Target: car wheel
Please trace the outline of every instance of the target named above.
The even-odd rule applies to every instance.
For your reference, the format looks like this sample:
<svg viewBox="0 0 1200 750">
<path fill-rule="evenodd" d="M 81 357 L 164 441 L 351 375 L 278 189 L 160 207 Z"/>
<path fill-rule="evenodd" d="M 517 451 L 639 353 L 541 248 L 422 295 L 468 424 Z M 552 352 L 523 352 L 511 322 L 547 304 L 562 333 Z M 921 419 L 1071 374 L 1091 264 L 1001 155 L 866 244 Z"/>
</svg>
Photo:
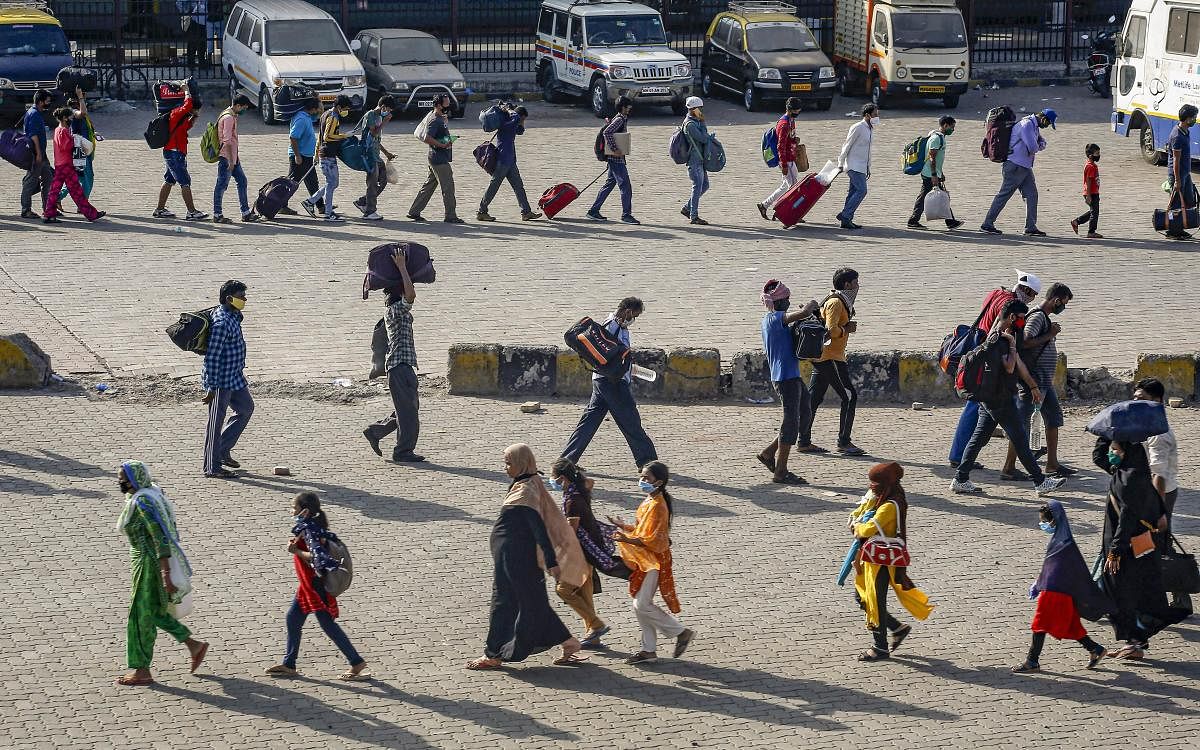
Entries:
<svg viewBox="0 0 1200 750">
<path fill-rule="evenodd" d="M 589 89 L 589 100 L 591 109 L 594 115 L 601 118 L 610 116 L 610 104 L 608 98 L 606 81 L 600 77 L 596 77 L 593 81 Z"/>
<path fill-rule="evenodd" d="M 831 97 L 827 99 L 816 100 L 816 108 L 821 111 L 827 111 L 831 109 L 833 101 Z"/>
<path fill-rule="evenodd" d="M 886 94 L 881 85 L 881 82 L 878 76 L 873 76 L 871 80 L 870 95 L 871 102 L 878 108 L 882 109 L 886 99 Z"/>
<path fill-rule="evenodd" d="M 707 98 L 712 96 L 712 87 L 711 74 L 706 71 L 702 71 L 701 76 L 701 88 L 703 96 Z"/>
<path fill-rule="evenodd" d="M 268 125 L 274 125 L 277 121 L 275 115 L 273 101 L 270 94 L 264 86 L 260 91 L 258 97 L 258 107 L 262 121 Z"/>
<path fill-rule="evenodd" d="M 229 71 L 229 100 L 231 104 L 232 101 L 238 93 L 240 88 L 238 84 L 235 76 L 232 70 Z"/>
<path fill-rule="evenodd" d="M 453 119 L 461 119 L 465 117 L 467 107 L 464 101 L 458 108 L 452 111 L 450 117 Z"/>
<path fill-rule="evenodd" d="M 1149 124 L 1143 124 L 1139 134 L 1139 147 L 1140 153 L 1144 161 L 1149 164 L 1155 166 L 1160 166 L 1166 162 L 1166 156 L 1155 148 L 1154 137 L 1152 129 Z"/>
<path fill-rule="evenodd" d="M 557 88 L 557 81 L 553 66 L 544 63 L 539 71 L 538 79 L 542 88 L 543 100 L 547 103 L 560 103 L 562 99 Z"/>
<path fill-rule="evenodd" d="M 761 99 L 758 90 L 754 87 L 752 81 L 745 84 L 743 95 L 743 105 L 747 111 L 752 112 L 758 110 L 761 106 Z"/>
<path fill-rule="evenodd" d="M 945 95 L 942 100 L 944 107 L 948 109 L 954 109 L 958 107 L 960 98 L 960 95 Z"/>
<path fill-rule="evenodd" d="M 835 72 L 836 76 L 836 89 L 838 93 L 844 96 L 848 94 L 851 85 L 849 69 L 846 65 L 842 64 L 837 67 Z"/>
</svg>

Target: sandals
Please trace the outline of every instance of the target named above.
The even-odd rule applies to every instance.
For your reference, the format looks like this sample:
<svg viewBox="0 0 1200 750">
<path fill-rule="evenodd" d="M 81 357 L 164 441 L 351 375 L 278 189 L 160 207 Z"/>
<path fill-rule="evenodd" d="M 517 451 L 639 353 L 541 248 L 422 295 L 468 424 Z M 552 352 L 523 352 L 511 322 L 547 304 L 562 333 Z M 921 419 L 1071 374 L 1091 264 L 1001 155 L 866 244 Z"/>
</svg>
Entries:
<svg viewBox="0 0 1200 750">
<path fill-rule="evenodd" d="M 807 480 L 789 471 L 782 477 L 773 477 L 772 482 L 777 484 L 790 485 L 804 485 L 808 484 Z"/>
<path fill-rule="evenodd" d="M 763 458 L 762 453 L 755 456 L 759 462 L 765 466 L 768 470 L 774 474 L 776 469 L 776 463 L 774 459 L 767 459 Z"/>
<path fill-rule="evenodd" d="M 264 673 L 273 677 L 295 677 L 299 675 L 298 670 L 282 664 L 278 664 L 267 668 Z"/>
<path fill-rule="evenodd" d="M 998 477 L 1003 481 L 1008 481 L 1012 482 L 1017 481 L 1029 481 L 1030 477 L 1025 473 L 1020 470 L 1015 469 L 1009 473 L 1001 472 Z"/>
<path fill-rule="evenodd" d="M 912 631 L 912 625 L 903 625 L 902 627 L 893 632 L 890 644 L 890 649 L 893 653 L 899 648 L 902 643 Z"/>
<path fill-rule="evenodd" d="M 197 669 L 201 666 L 206 656 L 209 649 L 209 643 L 203 642 L 198 652 L 192 655 L 191 662 L 190 672 L 195 673 Z"/>
<path fill-rule="evenodd" d="M 501 669 L 503 663 L 499 660 L 484 657 L 471 660 L 466 663 L 465 668 L 469 670 L 478 671 L 482 671 L 497 670 Z"/>
<path fill-rule="evenodd" d="M 677 638 L 673 653 L 673 657 L 677 659 L 681 657 L 695 638 L 695 632 L 690 629 L 685 629 Z"/>
<path fill-rule="evenodd" d="M 371 679 L 372 676 L 369 670 L 365 668 L 360 671 L 356 672 L 352 669 L 341 674 L 338 679 L 344 681 L 365 681 Z"/>
<path fill-rule="evenodd" d="M 873 647 L 861 653 L 858 657 L 858 661 L 867 662 L 874 662 L 889 659 L 890 655 L 886 652 Z"/>
<path fill-rule="evenodd" d="M 1011 673 L 1025 673 L 1040 672 L 1040 664 L 1032 663 L 1027 660 L 1010 668 Z"/>
<path fill-rule="evenodd" d="M 554 660 L 553 665 L 563 666 L 576 665 L 589 661 L 589 657 L 576 652 L 562 656 Z"/>
<path fill-rule="evenodd" d="M 1100 646 L 1092 653 L 1087 664 L 1086 668 L 1090 670 L 1095 668 L 1099 663 L 1107 654 L 1107 650 L 1102 646 Z"/>
<path fill-rule="evenodd" d="M 811 444 L 804 446 L 797 445 L 793 451 L 797 453 L 806 453 L 821 454 L 828 453 L 830 450 Z"/>
<path fill-rule="evenodd" d="M 117 678 L 115 682 L 117 685 L 128 686 L 146 686 L 156 684 L 154 679 L 151 677 L 138 677 L 122 676 Z"/>
<path fill-rule="evenodd" d="M 598 629 L 589 633 L 581 641 L 582 648 L 593 648 L 598 649 L 603 647 L 600 639 L 611 631 L 611 626 L 606 625 Z"/>
</svg>

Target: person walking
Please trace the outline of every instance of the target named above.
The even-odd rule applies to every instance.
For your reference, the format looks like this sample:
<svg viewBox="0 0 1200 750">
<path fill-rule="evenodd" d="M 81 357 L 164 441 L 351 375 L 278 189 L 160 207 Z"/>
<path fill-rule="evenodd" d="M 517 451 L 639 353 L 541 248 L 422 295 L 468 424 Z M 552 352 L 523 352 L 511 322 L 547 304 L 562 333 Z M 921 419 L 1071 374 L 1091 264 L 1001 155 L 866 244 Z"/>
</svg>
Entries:
<svg viewBox="0 0 1200 750">
<path fill-rule="evenodd" d="M 950 488 L 952 492 L 960 494 L 979 492 L 980 488 L 970 482 L 969 477 L 979 452 L 990 440 L 997 426 L 1001 426 L 1013 445 L 1039 496 L 1048 494 L 1061 486 L 1067 480 L 1060 476 L 1047 477 L 1038 465 L 1029 447 L 1028 436 L 1014 401 L 1018 376 L 1030 389 L 1033 402 L 1039 405 L 1044 398 L 1040 388 L 1021 360 L 1014 332 L 1018 319 L 1023 319 L 1028 311 L 1027 305 L 1014 298 L 1005 304 L 992 327 L 980 356 L 985 356 L 987 372 L 995 379 L 993 392 L 980 396 L 978 418 L 974 432 L 968 443 Z"/>
<path fill-rule="evenodd" d="M 84 195 L 74 163 L 74 156 L 77 138 L 82 149 L 86 142 L 74 133 L 70 125 L 75 112 L 69 107 L 61 107 L 55 111 L 54 115 L 59 125 L 54 132 L 53 142 L 55 166 L 53 179 L 49 185 L 43 219 L 44 223 L 59 223 L 59 192 L 65 186 L 79 210 L 89 222 L 94 222 L 104 216 L 105 212 L 97 211 Z"/>
<path fill-rule="evenodd" d="M 452 107 L 452 100 L 448 93 L 435 95 L 432 116 L 429 122 L 424 141 L 429 147 L 428 161 L 429 165 L 429 175 L 419 190 L 406 216 L 415 221 L 425 221 L 420 212 L 426 207 L 435 190 L 440 188 L 445 213 L 443 222 L 453 224 L 465 223 L 457 214 L 454 178 L 452 165 L 454 136 L 450 133 L 448 126 L 449 113 Z"/>
<path fill-rule="evenodd" d="M 823 453 L 828 451 L 813 445 L 811 435 L 816 413 L 829 387 L 833 388 L 841 401 L 837 447 L 837 452 L 849 456 L 860 456 L 866 453 L 850 440 L 857 402 L 857 393 L 848 367 L 846 351 L 849 335 L 857 331 L 857 324 L 854 320 L 854 303 L 860 287 L 859 275 L 856 270 L 847 267 L 836 270 L 833 277 L 833 288 L 821 305 L 821 313 L 828 336 L 820 357 L 812 362 L 812 371 L 808 388 L 810 396 L 810 407 L 807 421 L 802 423 L 797 451 L 807 453 Z"/>
<path fill-rule="evenodd" d="M 313 492 L 301 492 L 294 498 L 292 506 L 294 521 L 287 550 L 292 556 L 293 565 L 298 581 L 298 587 L 285 618 L 287 634 L 286 649 L 282 662 L 267 668 L 266 674 L 276 677 L 293 677 L 299 675 L 297 664 L 304 622 L 309 615 L 315 615 L 321 628 L 347 659 L 350 668 L 338 678 L 347 681 L 358 681 L 370 678 L 366 660 L 362 658 L 335 619 L 341 615 L 337 599 L 326 591 L 323 580 L 326 575 L 342 566 L 342 561 L 331 552 L 330 543 L 341 545 L 337 535 L 330 531 L 328 517 L 321 507 L 319 496 Z"/>
<path fill-rule="evenodd" d="M 315 159 L 317 143 L 317 122 L 322 109 L 318 98 L 314 97 L 305 101 L 302 109 L 295 114 L 289 122 L 288 179 L 303 183 L 309 195 L 317 193 L 319 189 L 319 183 L 315 167 Z M 278 213 L 282 215 L 295 216 L 299 214 L 296 210 L 285 204 Z M 323 206 L 318 205 L 312 210 L 305 209 L 314 217 L 316 209 L 323 211 Z"/>
<path fill-rule="evenodd" d="M 627 167 L 626 154 L 621 151 L 615 139 L 615 134 L 628 132 L 628 121 L 633 108 L 633 100 L 624 94 L 616 100 L 616 114 L 610 119 L 602 130 L 601 134 L 607 147 L 605 159 L 607 163 L 608 175 L 586 216 L 595 221 L 607 221 L 607 218 L 600 214 L 600 209 L 615 186 L 620 190 L 622 210 L 621 221 L 630 224 L 641 224 L 632 214 L 632 187 Z"/>
<path fill-rule="evenodd" d="M 1096 586 L 1072 535 L 1062 503 L 1052 500 L 1041 507 L 1039 526 L 1043 532 L 1051 535 L 1039 577 L 1029 589 L 1029 598 L 1038 602 L 1031 626 L 1034 635 L 1025 661 L 1010 668 L 1015 674 L 1040 671 L 1040 656 L 1048 634 L 1059 640 L 1075 640 L 1090 654 L 1086 669 L 1094 669 L 1107 653 L 1105 648 L 1090 638 L 1080 620 L 1081 615 L 1094 621 L 1113 611 L 1114 606 L 1110 598 Z"/>
<path fill-rule="evenodd" d="M 228 280 L 219 290 L 219 306 L 213 314 L 202 368 L 201 383 L 206 392 L 202 402 L 209 408 L 204 451 L 204 474 L 210 478 L 234 479 L 238 476 L 224 467 L 240 468 L 240 464 L 230 455 L 253 414 L 254 405 L 244 373 L 246 350 L 242 329 L 243 312 L 247 299 L 247 286 L 238 280 Z M 226 425 L 224 416 L 231 408 L 233 415 Z"/>
<path fill-rule="evenodd" d="M 632 390 L 632 373 L 628 370 L 619 381 L 597 373 L 592 374 L 592 393 L 577 425 L 560 456 L 578 462 L 605 418 L 610 414 L 625 438 L 638 468 L 657 458 L 655 446 L 643 427 Z M 603 323 L 604 329 L 627 347 L 631 346 L 629 328 L 644 311 L 643 301 L 636 297 L 626 297 L 620 301 L 616 310 Z"/>
<path fill-rule="evenodd" d="M 788 469 L 789 454 L 797 441 L 801 425 L 808 422 L 810 409 L 809 394 L 801 376 L 790 326 L 798 321 L 811 316 L 819 309 L 818 303 L 813 299 L 801 309 L 789 312 L 791 290 L 781 281 L 771 278 L 764 285 L 760 300 L 767 311 L 761 322 L 762 339 L 772 383 L 783 407 L 783 418 L 776 438 L 757 455 L 757 460 L 771 472 L 773 483 L 797 485 L 807 484 L 807 480 Z"/>
<path fill-rule="evenodd" d="M 417 365 L 411 308 L 416 299 L 416 291 L 407 268 L 405 250 L 398 247 L 391 256 L 401 278 L 401 283 L 385 290 L 385 306 L 384 325 L 387 333 L 388 347 L 385 367 L 394 411 L 387 417 L 367 427 L 362 433 L 376 454 L 382 456 L 380 441 L 393 432 L 397 432 L 397 442 L 392 454 L 392 462 L 415 463 L 424 461 L 425 457 L 414 452 L 420 432 L 418 382 L 416 372 Z"/>
<path fill-rule="evenodd" d="M 922 187 L 918 195 L 907 223 L 908 228 L 917 229 L 927 228 L 920 221 L 924 208 L 925 197 L 935 188 L 945 189 L 944 163 L 948 144 L 946 139 L 954 132 L 956 124 L 955 117 L 944 115 L 939 118 L 938 128 L 929 133 L 926 148 L 926 160 L 921 171 Z M 962 221 L 948 217 L 945 222 L 948 229 L 956 229 L 962 225 Z"/>
<path fill-rule="evenodd" d="M 33 105 L 25 112 L 22 122 L 23 134 L 29 139 L 35 160 L 22 179 L 22 189 L 20 195 L 21 219 L 41 218 L 40 214 L 34 211 L 32 205 L 32 196 L 40 193 L 43 209 L 49 198 L 48 190 L 54 178 L 54 169 L 51 164 L 50 153 L 48 149 L 47 127 L 44 114 L 49 107 L 53 96 L 49 90 L 39 89 L 34 96 Z"/>
<path fill-rule="evenodd" d="M 73 163 L 82 188 L 84 197 L 90 199 L 94 183 L 94 161 L 97 136 L 95 128 L 87 109 L 86 98 L 81 88 L 77 87 L 73 98 L 68 100 L 68 106 L 73 109 L 73 117 L 71 121 L 71 129 L 74 135 L 78 137 L 73 155 Z M 64 186 L 58 194 L 59 205 L 63 202 L 68 193 Z"/>
<path fill-rule="evenodd" d="M 171 572 L 171 560 L 176 557 L 177 569 L 191 572 L 181 546 L 173 506 L 159 486 L 153 483 L 147 468 L 141 461 L 127 461 L 122 463 L 118 478 L 119 488 L 126 498 L 116 528 L 128 539 L 133 586 L 127 626 L 127 666 L 131 671 L 116 680 L 117 684 L 127 686 L 151 685 L 155 683 L 150 669 L 158 630 L 163 630 L 188 649 L 191 661 L 190 671 L 194 673 L 202 665 L 210 645 L 194 638 L 188 628 L 171 613 L 171 605 L 179 605 L 190 591 L 190 581 L 175 578 Z"/>
<path fill-rule="evenodd" d="M 886 542 L 899 541 L 906 551 L 907 499 L 900 482 L 904 474 L 902 466 L 895 462 L 875 464 L 868 472 L 869 489 L 862 501 L 850 514 L 848 525 L 855 540 L 862 543 L 855 560 L 855 599 L 865 615 L 867 629 L 872 633 L 873 645 L 858 656 L 859 661 L 871 662 L 890 658 L 890 653 L 896 651 L 911 632 L 911 625 L 902 625 L 887 609 L 887 592 L 890 585 L 901 605 L 920 621 L 926 620 L 934 608 L 926 596 L 909 578 L 907 561 L 903 564 L 886 564 L 873 555 L 871 540 L 877 537 Z M 889 645 L 888 636 L 889 630 L 893 634 Z"/>
<path fill-rule="evenodd" d="M 1088 221 L 1088 229 L 1086 237 L 1090 239 L 1103 239 L 1102 235 L 1097 232 L 1100 209 L 1100 192 L 1098 164 L 1100 160 L 1100 147 L 1093 142 L 1084 147 L 1087 160 L 1084 167 L 1083 178 L 1083 195 L 1085 203 L 1089 205 L 1089 210 L 1070 222 L 1074 232 L 1078 235 L 1079 227 L 1084 221 Z"/>
<path fill-rule="evenodd" d="M 314 218 L 319 206 L 324 205 L 324 220 L 328 223 L 339 223 L 345 221 L 344 217 L 335 211 L 334 194 L 340 182 L 338 160 L 342 144 L 349 135 L 340 132 L 341 125 L 350 114 L 352 101 L 348 95 L 339 95 L 335 101 L 334 107 L 322 114 L 319 122 L 317 151 L 319 155 L 319 165 L 325 184 L 307 199 L 301 202 L 301 207 Z"/>
<path fill-rule="evenodd" d="M 843 208 L 836 217 L 842 229 L 855 230 L 862 227 L 853 221 L 856 211 L 867 194 L 867 186 L 871 171 L 871 149 L 875 131 L 880 121 L 878 108 L 875 104 L 869 103 L 862 106 L 860 120 L 849 128 L 847 138 L 840 151 L 837 164 L 840 170 L 847 172 L 850 184 Z"/>
<path fill-rule="evenodd" d="M 504 118 L 497 131 L 497 156 L 496 165 L 489 184 L 481 201 L 477 217 L 479 221 L 496 221 L 488 212 L 491 202 L 495 197 L 501 185 L 506 179 L 514 191 L 523 220 L 534 220 L 540 218 L 542 214 L 531 209 L 517 164 L 515 141 L 518 136 L 524 134 L 528 111 L 524 106 L 512 107 L 506 103 L 500 105 Z"/>
<path fill-rule="evenodd" d="M 670 473 L 666 465 L 656 460 L 642 467 L 638 488 L 647 495 L 637 509 L 635 523 L 631 525 L 611 515 L 607 520 L 618 529 L 614 534 L 620 556 L 631 571 L 629 591 L 633 601 L 633 609 L 642 631 L 641 650 L 626 659 L 627 664 L 636 664 L 656 660 L 657 634 L 675 639 L 673 658 L 681 657 L 695 638 L 695 631 L 684 626 L 675 616 L 682 610 L 675 586 L 670 534 L 673 517 L 673 499 L 668 489 Z M 654 603 L 655 593 L 660 593 L 670 612 L 665 611 Z"/>
<path fill-rule="evenodd" d="M 366 176 L 366 194 L 354 202 L 355 207 L 359 209 L 365 220 L 377 221 L 383 218 L 377 211 L 377 196 L 387 187 L 387 177 L 385 163 L 380 157 L 381 153 L 390 163 L 395 155 L 382 146 L 383 127 L 390 121 L 395 104 L 394 98 L 390 94 L 379 97 L 377 107 L 365 113 L 361 121 L 360 128 L 368 145 L 366 159 L 370 167 Z"/>
<path fill-rule="evenodd" d="M 1171 130 L 1167 140 L 1169 198 L 1167 210 L 1195 208 L 1200 201 L 1191 174 L 1191 157 L 1190 130 L 1196 123 L 1199 110 L 1194 104 L 1185 104 L 1178 110 L 1178 122 Z M 1177 230 L 1169 230 L 1166 234 L 1169 238 L 1179 240 L 1192 239 L 1191 234 L 1181 228 Z"/>
<path fill-rule="evenodd" d="M 799 170 L 797 166 L 800 144 L 795 128 L 796 120 L 802 109 L 802 101 L 796 97 L 789 97 L 785 104 L 785 111 L 775 124 L 775 131 L 778 153 L 779 167 L 783 177 L 781 184 L 762 202 L 755 205 L 765 221 L 773 220 L 769 212 L 800 179 Z"/>
<path fill-rule="evenodd" d="M 168 139 L 163 149 L 165 168 L 162 188 L 160 188 L 156 207 L 152 214 L 154 218 L 174 219 L 176 215 L 165 207 L 173 186 L 178 185 L 187 210 L 184 218 L 189 221 L 200 221 L 208 218 L 209 214 L 196 209 L 191 188 L 191 180 L 187 165 L 188 133 L 198 119 L 203 102 L 192 98 L 191 89 L 184 80 L 180 84 L 186 93 L 182 103 L 170 111 L 168 118 Z"/>
<path fill-rule="evenodd" d="M 688 157 L 688 174 L 692 184 L 691 196 L 680 211 L 683 215 L 690 218 L 690 223 L 694 225 L 708 225 L 707 221 L 699 217 L 700 197 L 708 191 L 710 185 L 706 165 L 706 155 L 711 138 L 704 121 L 702 98 L 693 96 L 687 98 L 685 105 L 689 111 L 683 122 L 683 132 L 689 146 Z"/>
<path fill-rule="evenodd" d="M 237 121 L 241 113 L 252 106 L 250 98 L 243 94 L 237 94 L 232 103 L 217 119 L 217 128 L 220 147 L 217 165 L 218 169 L 214 193 L 213 223 L 228 224 L 232 221 L 224 216 L 222 210 L 222 198 L 227 188 L 231 175 L 236 184 L 241 213 L 241 220 L 248 223 L 259 222 L 259 217 L 251 208 L 248 201 L 247 182 L 240 160 Z"/>
<path fill-rule="evenodd" d="M 1171 537 L 1173 533 L 1173 517 L 1179 489 L 1178 476 L 1179 467 L 1178 442 L 1173 429 L 1169 428 L 1166 433 L 1150 437 L 1144 441 L 1153 485 L 1162 500 L 1166 518 L 1166 531 L 1158 537 L 1158 546 L 1160 554 L 1171 548 Z M 1149 377 L 1139 380 L 1134 387 L 1133 399 L 1152 401 L 1165 405 L 1165 388 L 1161 381 Z M 1190 595 L 1185 592 L 1172 592 L 1171 606 L 1192 611 Z"/>
<path fill-rule="evenodd" d="M 468 670 L 495 670 L 507 662 L 520 662 L 532 655 L 560 645 L 561 655 L 555 661 L 555 665 L 573 665 L 587 660 L 579 640 L 573 636 L 550 605 L 545 586 L 545 572 L 550 573 L 558 583 L 566 582 L 575 587 L 583 586 L 586 566 L 576 538 L 568 522 L 550 497 L 538 472 L 534 455 L 527 444 L 515 444 L 506 449 L 504 455 L 506 474 L 513 480 L 491 534 L 490 544 L 494 565 L 493 589 L 488 633 L 483 657 L 466 662 Z"/>
<path fill-rule="evenodd" d="M 1069 477 L 1077 471 L 1059 463 L 1058 444 L 1060 430 L 1064 423 L 1063 413 L 1054 383 L 1058 359 L 1056 340 L 1062 326 L 1050 320 L 1050 315 L 1060 316 L 1073 298 L 1073 292 L 1064 284 L 1055 282 L 1048 288 L 1041 306 L 1032 310 L 1025 318 L 1025 324 L 1019 344 L 1021 356 L 1042 393 L 1042 403 L 1035 404 L 1030 391 L 1022 381 L 1018 381 L 1018 411 L 1029 435 L 1033 420 L 1042 419 L 1046 444 L 1046 473 L 1054 476 Z M 1016 451 L 1010 440 L 1008 453 L 1000 475 L 1002 480 L 1019 481 L 1029 478 L 1015 468 Z"/>
<path fill-rule="evenodd" d="M 990 234 L 1002 234 L 995 226 L 995 222 L 1014 192 L 1019 191 L 1026 203 L 1026 220 L 1024 234 L 1031 236 L 1046 236 L 1037 226 L 1038 192 L 1033 170 L 1036 154 L 1044 150 L 1048 144 L 1039 132 L 1046 127 L 1056 128 L 1057 112 L 1049 108 L 1019 119 L 1013 127 L 1010 139 L 1008 159 L 1002 164 L 1002 184 L 989 209 L 980 230 Z"/>
</svg>

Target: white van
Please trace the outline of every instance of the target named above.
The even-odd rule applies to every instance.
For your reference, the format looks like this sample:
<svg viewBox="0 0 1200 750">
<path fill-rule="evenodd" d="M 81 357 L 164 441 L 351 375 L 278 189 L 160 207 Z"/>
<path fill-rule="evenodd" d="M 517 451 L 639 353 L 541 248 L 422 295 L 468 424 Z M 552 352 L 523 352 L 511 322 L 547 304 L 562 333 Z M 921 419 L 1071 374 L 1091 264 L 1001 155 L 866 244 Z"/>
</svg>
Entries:
<svg viewBox="0 0 1200 750">
<path fill-rule="evenodd" d="M 1112 75 L 1113 111 L 1111 120 L 1113 132 L 1122 136 L 1137 134 L 1142 159 L 1157 166 L 1166 162 L 1166 141 L 1171 130 L 1178 121 L 1178 109 L 1185 104 L 1200 106 L 1200 66 L 1196 63 L 1200 48 L 1200 0 L 1133 0 L 1116 44 L 1117 57 Z M 1191 128 L 1193 158 L 1200 157 L 1200 128 Z"/>
<path fill-rule="evenodd" d="M 303 84 L 315 90 L 324 104 L 332 103 L 341 93 L 350 96 L 356 110 L 362 109 L 366 100 L 366 83 L 364 69 L 352 50 L 358 49 L 359 41 L 349 43 L 340 27 L 329 14 L 301 0 L 241 0 L 232 9 L 222 38 L 222 60 L 229 77 L 230 98 L 245 91 L 256 102 L 263 121 L 269 124 L 277 122 L 272 95 L 279 87 L 289 84 Z"/>
</svg>

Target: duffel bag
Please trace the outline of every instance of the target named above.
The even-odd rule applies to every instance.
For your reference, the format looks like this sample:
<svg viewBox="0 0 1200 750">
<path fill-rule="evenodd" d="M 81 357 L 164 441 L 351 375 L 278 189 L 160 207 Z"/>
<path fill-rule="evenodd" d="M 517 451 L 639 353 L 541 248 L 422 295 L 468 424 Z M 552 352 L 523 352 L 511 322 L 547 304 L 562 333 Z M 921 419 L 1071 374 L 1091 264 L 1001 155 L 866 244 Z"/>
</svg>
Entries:
<svg viewBox="0 0 1200 750">
<path fill-rule="evenodd" d="M 331 536 L 324 541 L 328 552 L 339 563 L 339 567 L 321 574 L 319 580 L 326 594 L 333 597 L 340 596 L 350 587 L 353 577 L 353 566 L 349 549 L 341 539 Z"/>
<path fill-rule="evenodd" d="M 1153 216 L 1153 224 L 1155 231 L 1179 234 L 1190 229 L 1196 229 L 1200 224 L 1200 210 L 1196 207 L 1190 207 L 1185 209 L 1155 209 Z"/>
<path fill-rule="evenodd" d="M 57 73 L 56 86 L 59 91 L 69 95 L 74 94 L 77 87 L 86 93 L 97 89 L 97 76 L 94 71 L 81 67 L 69 66 L 63 68 Z"/>
<path fill-rule="evenodd" d="M 212 318 L 217 308 L 216 306 L 196 312 L 180 314 L 179 321 L 166 328 L 166 333 L 175 345 L 182 350 L 202 355 L 206 354 L 207 348 L 207 342 L 212 323 Z"/>
<path fill-rule="evenodd" d="M 367 271 L 364 276 L 363 287 L 363 299 L 367 299 L 370 291 L 385 289 L 401 284 L 402 279 L 392 257 L 396 249 L 404 249 L 406 260 L 405 264 L 412 282 L 430 284 L 436 281 L 436 271 L 427 247 L 417 242 L 402 242 L 378 245 L 369 251 L 367 262 Z"/>
<path fill-rule="evenodd" d="M 34 161 L 34 152 L 33 147 L 29 139 L 22 130 L 8 129 L 0 132 L 0 157 L 22 170 L 27 171 L 32 168 Z"/>
<path fill-rule="evenodd" d="M 494 174 L 497 165 L 498 157 L 498 149 L 492 141 L 487 141 L 477 146 L 473 151 L 473 155 L 477 163 L 489 175 Z"/>
<path fill-rule="evenodd" d="M 1195 594 L 1200 593 L 1200 570 L 1193 555 L 1186 553 L 1172 533 L 1168 540 L 1173 544 L 1160 553 L 1160 564 L 1163 589 L 1170 593 Z"/>
<path fill-rule="evenodd" d="M 578 354 L 587 367 L 602 375 L 615 380 L 622 379 L 632 365 L 630 349 L 616 336 L 610 333 L 606 328 L 589 317 L 584 317 L 568 329 L 564 335 L 565 344 Z"/>
</svg>

